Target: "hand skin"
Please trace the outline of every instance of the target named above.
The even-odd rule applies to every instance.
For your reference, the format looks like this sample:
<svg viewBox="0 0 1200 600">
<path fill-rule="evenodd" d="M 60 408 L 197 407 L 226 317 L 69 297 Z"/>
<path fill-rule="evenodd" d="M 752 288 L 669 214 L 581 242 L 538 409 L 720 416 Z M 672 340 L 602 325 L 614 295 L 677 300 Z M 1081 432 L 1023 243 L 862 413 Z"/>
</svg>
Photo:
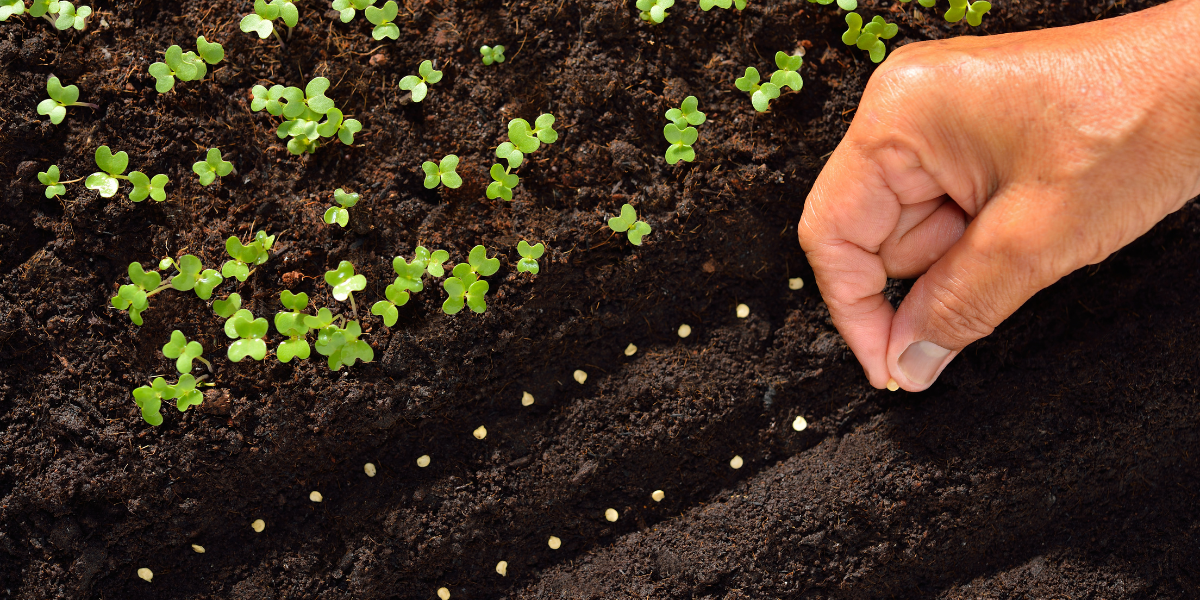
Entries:
<svg viewBox="0 0 1200 600">
<path fill-rule="evenodd" d="M 872 74 L 852 123 L 809 193 L 797 232 L 833 321 L 877 389 L 894 381 L 907 391 L 924 391 L 963 347 L 985 336 L 1037 292 L 1080 267 L 1102 261 L 1200 193 L 1200 42 L 1200 0 L 1177 0 L 1142 12 L 1102 21 L 1048 30 L 917 43 L 899 48 Z M 919 277 L 895 311 L 882 294 L 887 278 Z"/>
</svg>

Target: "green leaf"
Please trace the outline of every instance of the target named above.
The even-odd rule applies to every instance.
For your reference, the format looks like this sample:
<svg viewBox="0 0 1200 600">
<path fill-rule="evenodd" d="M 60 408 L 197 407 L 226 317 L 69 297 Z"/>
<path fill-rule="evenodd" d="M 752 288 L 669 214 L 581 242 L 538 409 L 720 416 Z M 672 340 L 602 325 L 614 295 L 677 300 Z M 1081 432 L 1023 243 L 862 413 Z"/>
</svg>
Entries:
<svg viewBox="0 0 1200 600">
<path fill-rule="evenodd" d="M 309 300 L 308 294 L 303 292 L 296 294 L 287 289 L 280 292 L 280 301 L 283 306 L 297 312 L 302 311 L 307 307 Z"/>
<path fill-rule="evenodd" d="M 242 300 L 239 293 L 232 293 L 224 300 L 217 300 L 213 302 L 213 307 L 215 314 L 223 318 L 229 319 L 241 308 Z"/>
<path fill-rule="evenodd" d="M 249 267 L 244 263 L 234 260 L 230 260 L 223 264 L 221 271 L 221 275 L 226 278 L 234 277 L 239 281 L 243 282 L 249 277 Z"/>
<path fill-rule="evenodd" d="M 691 162 L 695 160 L 695 154 L 694 150 L 691 146 L 681 145 L 673 145 L 666 150 L 665 159 L 670 166 L 676 164 L 680 161 Z"/>
<path fill-rule="evenodd" d="M 413 102 L 420 102 L 427 96 L 428 88 L 427 84 L 422 81 L 414 86 L 412 90 L 412 95 L 411 97 Z"/>
<path fill-rule="evenodd" d="M 410 263 L 406 262 L 402 257 L 398 256 L 393 259 L 393 268 L 398 276 L 393 285 L 397 286 L 401 289 L 419 292 L 423 289 L 422 277 L 427 267 L 426 261 L 419 260 L 419 256 Z M 422 247 L 418 250 L 424 250 Z"/>
<path fill-rule="evenodd" d="M 241 339 L 232 343 L 229 348 L 227 354 L 228 358 L 233 362 L 239 362 L 245 358 L 250 357 L 257 361 L 262 361 L 265 357 L 267 348 L 265 342 L 260 339 Z"/>
<path fill-rule="evenodd" d="M 514 146 L 513 142 L 504 142 L 497 147 L 496 153 L 497 158 L 506 160 L 510 169 L 514 169 L 519 167 L 523 160 L 523 153 Z"/>
<path fill-rule="evenodd" d="M 197 37 L 197 46 L 199 54 L 207 64 L 214 65 L 223 60 L 225 54 L 222 46 L 218 43 L 212 43 L 207 41 L 204 36 Z"/>
<path fill-rule="evenodd" d="M 511 120 L 508 127 L 508 136 L 510 141 L 517 149 L 526 154 L 534 152 L 539 148 L 541 143 L 540 139 L 533 135 L 532 130 L 528 122 L 520 118 Z"/>
<path fill-rule="evenodd" d="M 240 23 L 240 31 L 257 33 L 260 39 L 264 39 L 272 34 L 274 27 L 270 20 L 265 19 L 257 14 L 249 14 L 244 16 Z"/>
<path fill-rule="evenodd" d="M 430 84 L 437 84 L 442 78 L 442 72 L 434 69 L 431 60 L 424 60 L 419 66 L 419 72 L 423 80 L 424 80 Z"/>
<path fill-rule="evenodd" d="M 422 169 L 425 173 L 424 186 L 428 189 L 436 188 L 441 181 L 440 175 L 437 164 L 431 161 L 425 161 L 422 165 Z"/>
<path fill-rule="evenodd" d="M 333 288 L 333 297 L 340 301 L 345 301 L 353 292 L 365 289 L 366 285 L 366 278 L 362 275 L 354 275 L 354 265 L 348 261 L 341 261 L 337 269 L 325 273 L 325 282 Z"/>
<path fill-rule="evenodd" d="M 642 237 L 650 233 L 652 228 L 646 223 L 642 221 L 638 221 L 628 232 L 628 237 L 631 243 L 635 245 L 642 245 Z"/>
<path fill-rule="evenodd" d="M 613 217 L 609 219 L 608 224 L 609 228 L 615 232 L 619 233 L 629 230 L 637 219 L 636 210 L 629 204 L 623 204 L 619 217 Z"/>
<path fill-rule="evenodd" d="M 324 214 L 323 219 L 326 223 L 331 224 L 335 223 L 344 228 L 348 224 L 349 214 L 345 209 L 337 207 L 328 207 Z"/>
<path fill-rule="evenodd" d="M 471 266 L 471 270 L 483 276 L 489 276 L 497 272 L 500 264 L 498 258 L 487 258 L 486 253 L 486 248 L 482 245 L 476 245 L 469 253 L 468 261 Z"/>
<path fill-rule="evenodd" d="M 85 182 L 85 187 L 99 192 L 100 196 L 105 198 L 109 198 L 115 195 L 119 188 L 119 183 L 117 179 L 106 173 L 100 172 L 89 175 Z"/>
<path fill-rule="evenodd" d="M 362 129 L 361 123 L 355 119 L 346 119 L 343 122 L 338 131 L 338 138 L 344 145 L 352 145 L 354 142 L 354 135 Z"/>
<path fill-rule="evenodd" d="M 535 132 L 536 136 L 541 142 L 549 144 L 554 143 L 558 138 L 558 134 L 552 127 L 555 121 L 555 117 L 552 114 L 544 113 L 535 120 Z"/>
<path fill-rule="evenodd" d="M 128 274 L 132 283 L 140 288 L 144 290 L 151 291 L 157 288 L 161 283 L 161 275 L 156 271 L 145 271 L 139 262 L 132 262 L 128 268 Z"/>
<path fill-rule="evenodd" d="M 394 326 L 398 319 L 398 311 L 396 307 L 392 302 L 386 301 L 378 301 L 371 306 L 371 313 L 382 317 L 385 325 L 389 327 Z"/>
<path fill-rule="evenodd" d="M 981 25 L 983 16 L 990 10 L 992 6 L 990 2 L 982 0 L 970 3 L 966 18 L 969 26 L 976 27 Z"/>
<path fill-rule="evenodd" d="M 118 176 L 124 173 L 128 164 L 128 155 L 124 150 L 113 155 L 107 145 L 102 145 L 95 151 L 95 159 L 96 163 L 101 170 L 113 176 Z"/>
<path fill-rule="evenodd" d="M 442 183 L 447 187 L 453 189 L 461 187 L 462 183 L 462 179 L 455 171 L 459 163 L 459 158 L 455 155 L 451 154 L 442 158 L 438 167 Z"/>
<path fill-rule="evenodd" d="M 848 27 L 847 31 L 843 34 L 841 39 L 845 45 L 855 45 L 861 32 L 863 22 L 861 16 L 856 13 L 848 13 L 845 18 Z"/>
<path fill-rule="evenodd" d="M 769 108 L 769 102 L 774 99 L 778 98 L 779 94 L 779 86 L 769 82 L 763 84 L 760 88 L 752 94 L 752 104 L 757 112 L 766 112 Z"/>
<path fill-rule="evenodd" d="M 134 171 L 129 174 L 129 179 L 135 188 L 130 194 L 130 199 L 134 202 L 140 202 L 144 200 L 149 196 L 156 201 L 165 201 L 165 186 L 169 181 L 167 176 L 163 174 L 156 175 L 151 179 L 144 174 L 138 171 Z"/>
<path fill-rule="evenodd" d="M 747 67 L 744 76 L 735 80 L 735 86 L 740 90 L 746 92 L 753 92 L 761 80 L 760 76 L 756 68 L 752 67 Z"/>
<path fill-rule="evenodd" d="M 534 259 L 540 258 L 544 253 L 545 248 L 543 244 L 539 243 L 531 247 L 525 240 L 520 240 L 517 246 L 518 252 L 522 257 Z"/>
<path fill-rule="evenodd" d="M 339 188 L 334 191 L 334 200 L 340 205 L 345 208 L 349 208 L 356 205 L 360 198 L 359 194 L 355 193 L 346 193 L 343 189 Z"/>
<path fill-rule="evenodd" d="M 203 300 L 208 300 L 211 296 L 214 288 L 222 283 L 224 279 L 218 272 L 212 269 L 204 269 L 195 283 L 194 290 L 198 297 Z"/>
<path fill-rule="evenodd" d="M 311 353 L 311 349 L 307 340 L 301 339 L 289 339 L 280 343 L 276 351 L 276 355 L 280 362 L 287 363 L 297 357 L 303 360 L 308 359 Z"/>
<path fill-rule="evenodd" d="M 445 272 L 442 265 L 449 259 L 449 253 L 444 250 L 436 250 L 430 254 L 427 263 L 427 272 L 434 277 L 443 277 Z M 424 251 L 424 247 L 417 247 L 418 252 Z"/>
<path fill-rule="evenodd" d="M 187 254 L 182 257 L 178 263 L 178 267 L 179 273 L 172 278 L 170 283 L 174 289 L 181 291 L 187 291 L 193 289 L 199 278 L 199 275 L 203 267 L 200 259 L 193 255 Z"/>
<path fill-rule="evenodd" d="M 313 316 L 305 316 L 304 321 L 305 325 L 313 329 L 321 329 L 329 327 L 333 320 L 332 312 L 327 308 L 322 308 Z"/>
<path fill-rule="evenodd" d="M 329 80 L 324 77 L 316 77 L 309 82 L 305 90 L 306 101 L 308 108 L 322 115 L 328 113 L 334 106 L 333 100 L 329 99 L 324 93 L 331 85 Z"/>
</svg>

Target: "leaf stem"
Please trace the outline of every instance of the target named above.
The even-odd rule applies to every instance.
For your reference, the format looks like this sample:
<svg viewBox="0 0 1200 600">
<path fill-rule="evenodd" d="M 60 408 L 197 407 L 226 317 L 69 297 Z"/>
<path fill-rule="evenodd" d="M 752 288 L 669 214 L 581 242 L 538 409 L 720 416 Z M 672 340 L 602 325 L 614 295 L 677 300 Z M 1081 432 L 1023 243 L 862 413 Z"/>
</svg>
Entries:
<svg viewBox="0 0 1200 600">
<path fill-rule="evenodd" d="M 358 318 L 355 304 L 352 292 L 348 296 L 352 309 L 352 314 L 354 319 L 357 320 Z"/>
<path fill-rule="evenodd" d="M 207 360 L 202 357 L 198 356 L 197 355 L 196 359 L 202 362 L 206 367 L 210 373 L 215 373 L 212 364 Z M 203 376 L 206 377 L 208 376 Z"/>
<path fill-rule="evenodd" d="M 82 181 L 87 178 L 85 177 L 81 177 L 79 178 L 67 181 L 62 181 L 56 182 L 59 184 L 66 184 L 75 183 L 81 181 Z"/>
</svg>

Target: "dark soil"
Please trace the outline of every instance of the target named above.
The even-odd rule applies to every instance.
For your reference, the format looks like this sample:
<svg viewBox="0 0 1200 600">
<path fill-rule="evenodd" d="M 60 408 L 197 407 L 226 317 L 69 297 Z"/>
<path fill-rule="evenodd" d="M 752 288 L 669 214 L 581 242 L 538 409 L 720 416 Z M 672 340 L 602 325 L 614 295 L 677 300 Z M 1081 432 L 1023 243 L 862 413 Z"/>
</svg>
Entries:
<svg viewBox="0 0 1200 600">
<path fill-rule="evenodd" d="M 1075 274 L 1039 295 L 986 340 L 971 347 L 928 393 L 875 392 L 832 327 L 814 286 L 790 292 L 788 277 L 812 277 L 793 235 L 807 189 L 847 125 L 873 64 L 837 40 L 844 27 L 838 10 L 798 0 L 755 2 L 741 14 L 679 2 L 659 27 L 642 25 L 631 3 L 408 1 L 400 11 L 401 40 L 375 42 L 363 17 L 346 26 L 329 19 L 327 1 L 298 0 L 302 18 L 285 49 L 237 30 L 248 0 L 95 2 L 98 15 L 85 33 L 60 33 L 29 17 L 0 24 L 0 168 L 4 182 L 0 219 L 0 593 L 13 598 L 430 598 L 443 585 L 457 598 L 869 598 L 1193 598 L 1200 595 L 1200 440 L 1198 436 L 1200 211 L 1194 203 L 1106 262 Z M 194 295 L 168 291 L 154 297 L 141 328 L 107 305 L 130 263 L 193 252 L 212 267 L 224 260 L 224 238 L 260 229 L 280 235 L 274 256 L 245 283 L 226 282 L 216 296 L 239 291 L 255 315 L 271 317 L 285 288 L 342 312 L 320 275 L 347 259 L 370 279 L 358 309 L 382 297 L 393 255 L 410 256 L 416 244 L 447 249 L 456 263 L 478 242 L 501 253 L 486 314 L 443 315 L 440 284 L 415 295 L 393 329 L 364 318 L 377 360 L 331 374 L 323 359 L 229 363 L 221 320 Z M 248 110 L 254 83 L 301 85 L 319 74 L 335 82 L 328 95 L 366 125 L 353 148 L 334 143 L 303 159 L 287 154 L 268 115 Z M 203 405 L 153 428 L 142 421 L 129 391 L 173 367 L 158 351 L 175 328 L 202 342 L 218 373 Z M 75 182 L 61 200 L 45 200 L 35 173 L 57 163 L 65 180 L 86 176 L 101 143 L 130 153 L 130 169 L 171 175 L 167 203 L 104 199 Z M 494 149 L 511 118 L 532 119 L 545 110 L 557 115 L 561 140 L 532 156 L 513 203 L 483 200 Z M 1122 14 L 1157 2 L 997 2 L 980 34 L 1072 24 Z M 770 72 L 774 51 L 806 47 L 805 88 L 759 116 L 731 83 L 746 65 Z M 146 69 L 173 42 L 189 47 L 198 34 L 225 44 L 227 59 L 206 78 L 159 96 Z M 693 93 L 707 114 L 693 164 L 665 166 L 662 113 Z M 866 2 L 866 14 L 888 13 L 903 27 L 892 45 L 968 33 L 914 4 Z M 33 111 L 52 72 L 102 108 L 75 108 L 55 127 Z M 425 58 L 436 59 L 447 75 L 422 104 L 405 104 L 395 83 Z M 424 190 L 418 165 L 452 152 L 462 157 L 463 188 Z M 625 201 L 634 204 L 655 229 L 638 248 L 602 225 Z M 221 147 L 238 173 L 201 188 L 190 167 L 211 146 Z M 363 192 L 345 231 L 320 221 L 336 187 Z M 515 244 L 524 238 L 549 246 L 540 275 L 517 274 Z M 506 44 L 508 62 L 485 68 L 476 48 Z M 737 320 L 733 306 L 744 301 L 754 312 Z M 790 428 L 798 414 L 811 424 L 801 433 Z"/>
</svg>

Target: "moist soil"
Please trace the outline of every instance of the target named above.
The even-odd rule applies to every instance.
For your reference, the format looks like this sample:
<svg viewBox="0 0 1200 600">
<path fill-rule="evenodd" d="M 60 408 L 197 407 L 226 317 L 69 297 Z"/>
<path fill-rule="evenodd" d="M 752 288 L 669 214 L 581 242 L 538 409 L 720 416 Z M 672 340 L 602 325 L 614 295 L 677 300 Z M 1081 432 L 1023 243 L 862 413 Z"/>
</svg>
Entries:
<svg viewBox="0 0 1200 600">
<path fill-rule="evenodd" d="M 431 598 L 443 586 L 456 598 L 1193 598 L 1200 594 L 1199 405 L 1200 210 L 1192 203 L 1117 255 L 1051 286 L 952 364 L 933 388 L 920 395 L 874 391 L 833 327 L 814 285 L 791 291 L 788 279 L 812 277 L 794 234 L 806 191 L 847 127 L 873 66 L 861 51 L 841 45 L 842 15 L 835 8 L 800 1 L 754 2 L 742 13 L 678 2 L 660 27 L 642 24 L 632 3 L 408 0 L 399 9 L 400 40 L 374 41 L 367 21 L 335 22 L 325 2 L 298 0 L 301 21 L 283 46 L 237 30 L 249 1 L 100 2 L 86 32 L 58 32 L 30 16 L 0 25 L 0 168 L 4 175 L 0 235 L 0 592 L 7 598 Z M 350 313 L 322 281 L 323 272 L 348 259 L 370 282 L 355 298 L 375 361 L 331 372 L 322 359 L 230 363 L 221 320 L 194 294 L 168 291 L 155 296 L 140 328 L 108 304 L 129 265 L 192 252 L 212 268 L 224 261 L 224 239 L 262 229 L 279 236 L 274 253 L 246 282 L 226 281 L 214 297 L 238 291 L 256 316 L 273 316 L 282 289 L 309 292 L 315 305 Z M 501 259 L 484 314 L 444 315 L 440 281 L 415 294 L 390 329 L 366 312 L 392 278 L 391 257 L 411 256 L 417 244 L 450 250 L 452 264 L 482 243 Z M 248 109 L 253 84 L 303 85 L 317 75 L 334 82 L 327 94 L 365 126 L 352 147 L 332 143 L 305 157 L 292 157 L 274 134 L 275 118 Z M 865 2 L 865 15 L 884 14 L 902 26 L 891 46 L 927 39 L 1068 25 L 1139 10 L 1156 2 L 999 2 L 978 31 L 947 24 L 917 4 Z M 174 370 L 159 350 L 176 328 L 202 343 L 216 373 L 202 405 L 182 414 L 166 405 L 160 428 L 143 423 L 129 391 Z M 60 199 L 45 199 L 35 173 L 57 163 L 65 181 L 94 172 L 93 152 L 102 144 L 130 153 L 130 169 L 170 175 L 167 202 L 104 199 L 74 182 Z M 513 202 L 485 200 L 488 172 L 510 119 L 553 112 L 561 138 L 529 157 Z M 160 96 L 146 70 L 171 43 L 189 48 L 199 34 L 225 45 L 226 59 L 205 78 Z M 786 94 L 761 116 L 731 83 L 747 65 L 770 73 L 775 50 L 806 49 L 803 92 Z M 664 164 L 663 113 L 691 94 L 706 113 L 694 163 Z M 52 73 L 101 108 L 74 108 L 58 127 L 34 113 Z M 461 157 L 462 188 L 425 190 L 419 164 L 453 152 Z M 420 104 L 409 102 L 396 83 L 431 58 L 446 75 Z M 655 228 L 640 247 L 604 227 L 627 201 Z M 202 188 L 190 168 L 209 147 L 220 147 L 237 172 Z M 363 194 L 345 230 L 321 221 L 338 187 Z M 548 245 L 538 276 L 517 272 L 515 245 L 522 238 Z M 483 66 L 477 48 L 505 44 L 507 62 Z"/>
</svg>

